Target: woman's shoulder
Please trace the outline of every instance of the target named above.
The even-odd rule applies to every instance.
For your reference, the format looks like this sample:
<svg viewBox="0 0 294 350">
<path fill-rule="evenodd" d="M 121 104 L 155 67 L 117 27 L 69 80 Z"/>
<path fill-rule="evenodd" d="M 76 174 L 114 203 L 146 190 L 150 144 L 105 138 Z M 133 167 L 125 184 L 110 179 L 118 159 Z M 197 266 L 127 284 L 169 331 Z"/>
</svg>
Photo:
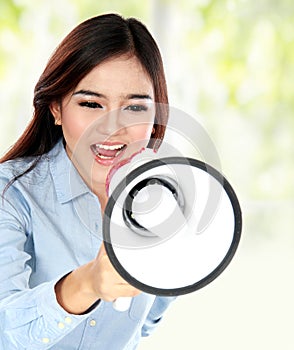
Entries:
<svg viewBox="0 0 294 350">
<path fill-rule="evenodd" d="M 52 163 L 57 156 L 60 152 L 61 148 L 60 142 L 54 146 L 49 152 L 39 156 L 33 156 L 17 158 L 12 160 L 8 160 L 0 164 L 0 177 L 9 178 L 13 178 L 18 176 L 21 174 L 25 174 L 22 176 L 32 176 L 41 175 L 44 171 L 45 173 L 48 171 L 48 167 L 49 159 Z"/>
<path fill-rule="evenodd" d="M 30 168 L 36 159 L 36 157 L 26 157 L 22 158 L 19 158 L 11 160 L 8 160 L 0 164 L 0 177 L 9 179 L 19 175 L 21 173 L 25 171 L 25 169 Z"/>
<path fill-rule="evenodd" d="M 41 183 L 48 178 L 50 170 L 50 162 L 53 163 L 60 152 L 60 145 L 55 145 L 49 152 L 39 156 L 34 156 L 17 158 L 12 160 L 8 160 L 0 164 L 0 178 L 1 188 L 6 182 L 6 186 L 9 182 L 13 182 L 17 178 L 20 182 L 25 183 L 29 182 L 31 184 L 36 183 L 34 184 Z"/>
</svg>

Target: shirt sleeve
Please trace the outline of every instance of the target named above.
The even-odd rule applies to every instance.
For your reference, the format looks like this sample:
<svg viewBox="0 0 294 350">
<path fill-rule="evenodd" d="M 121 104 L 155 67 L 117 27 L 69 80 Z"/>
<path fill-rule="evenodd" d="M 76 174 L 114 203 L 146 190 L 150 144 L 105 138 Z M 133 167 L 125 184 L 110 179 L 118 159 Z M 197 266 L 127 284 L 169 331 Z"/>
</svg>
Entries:
<svg viewBox="0 0 294 350">
<path fill-rule="evenodd" d="M 2 349 L 30 349 L 35 350 L 48 349 L 59 341 L 85 319 L 90 315 L 73 315 L 66 312 L 58 303 L 55 296 L 54 287 L 57 280 L 48 283 L 44 283 L 33 289 L 17 292 L 9 297 L 2 300 L 0 305 L 1 333 Z"/>
<path fill-rule="evenodd" d="M 144 324 L 141 331 L 141 336 L 146 337 L 153 333 L 153 332 L 158 325 L 161 321 L 165 312 L 170 305 L 176 298 L 177 297 L 156 297 L 151 309 L 150 310 L 147 316 Z"/>
<path fill-rule="evenodd" d="M 10 186 L 9 192 L 0 198 L 0 312 L 0 349 L 19 350 L 25 349 L 36 350 L 48 349 L 55 344 L 85 319 L 90 314 L 80 315 L 73 315 L 66 312 L 57 302 L 54 289 L 56 282 L 63 276 L 58 276 L 55 280 L 43 283 L 34 288 L 29 288 L 29 281 L 31 273 L 31 268 L 29 262 L 31 256 L 26 252 L 25 248 L 28 236 L 29 214 L 29 209 L 21 195 L 17 190 Z M 2 190 L 0 186 L 1 194 Z"/>
</svg>

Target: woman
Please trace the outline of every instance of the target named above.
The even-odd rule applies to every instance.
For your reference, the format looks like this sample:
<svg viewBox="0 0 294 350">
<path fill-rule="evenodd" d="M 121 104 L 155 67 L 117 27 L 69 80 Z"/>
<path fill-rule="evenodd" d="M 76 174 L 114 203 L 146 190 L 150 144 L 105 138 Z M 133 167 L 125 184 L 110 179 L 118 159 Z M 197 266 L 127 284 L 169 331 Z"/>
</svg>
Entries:
<svg viewBox="0 0 294 350">
<path fill-rule="evenodd" d="M 124 281 L 113 268 L 105 252 L 101 237 L 101 226 L 103 211 L 107 201 L 106 180 L 110 169 L 143 147 L 158 148 L 164 135 L 168 112 L 164 107 L 168 102 L 167 92 L 161 56 L 155 42 L 145 26 L 135 19 L 124 19 L 118 15 L 110 14 L 92 18 L 79 25 L 64 39 L 49 61 L 35 88 L 33 118 L 22 136 L 1 160 L 0 173 L 0 189 L 2 196 L 0 207 L 0 340 L 0 350 L 17 349 L 105 349 L 110 350 L 135 349 L 141 336 L 147 336 L 159 321 L 172 299 L 148 295 L 139 291 Z M 130 309 L 125 312 L 114 311 L 111 301 L 124 296 L 133 297 Z"/>
</svg>

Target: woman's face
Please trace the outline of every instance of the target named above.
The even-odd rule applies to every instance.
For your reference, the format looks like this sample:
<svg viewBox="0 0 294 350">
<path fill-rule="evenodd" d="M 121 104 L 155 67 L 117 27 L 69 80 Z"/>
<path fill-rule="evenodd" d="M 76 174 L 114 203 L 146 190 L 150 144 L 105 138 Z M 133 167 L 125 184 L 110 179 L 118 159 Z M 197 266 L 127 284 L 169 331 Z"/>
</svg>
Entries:
<svg viewBox="0 0 294 350">
<path fill-rule="evenodd" d="M 103 62 L 97 66 L 87 75 L 83 78 L 72 92 L 64 98 L 61 104 L 54 102 L 50 108 L 56 123 L 62 126 L 63 133 L 66 144 L 66 152 L 84 180 L 95 193 L 103 191 L 108 173 L 113 166 L 124 160 L 129 158 L 135 153 L 146 147 L 151 136 L 155 114 L 153 85 L 148 75 L 144 70 L 139 60 L 135 56 L 123 55 Z"/>
</svg>

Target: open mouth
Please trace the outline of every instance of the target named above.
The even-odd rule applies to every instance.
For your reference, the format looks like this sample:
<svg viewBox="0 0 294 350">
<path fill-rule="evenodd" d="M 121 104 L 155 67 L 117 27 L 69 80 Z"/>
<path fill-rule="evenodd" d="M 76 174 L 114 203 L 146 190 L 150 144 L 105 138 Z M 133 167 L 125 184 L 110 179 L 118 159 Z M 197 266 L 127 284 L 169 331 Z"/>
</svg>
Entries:
<svg viewBox="0 0 294 350">
<path fill-rule="evenodd" d="M 92 144 L 90 147 L 97 160 L 106 161 L 112 161 L 116 159 L 120 156 L 127 146 L 126 144 L 110 143 L 106 144 L 104 143 L 102 144 L 98 143 L 96 144 Z"/>
</svg>

